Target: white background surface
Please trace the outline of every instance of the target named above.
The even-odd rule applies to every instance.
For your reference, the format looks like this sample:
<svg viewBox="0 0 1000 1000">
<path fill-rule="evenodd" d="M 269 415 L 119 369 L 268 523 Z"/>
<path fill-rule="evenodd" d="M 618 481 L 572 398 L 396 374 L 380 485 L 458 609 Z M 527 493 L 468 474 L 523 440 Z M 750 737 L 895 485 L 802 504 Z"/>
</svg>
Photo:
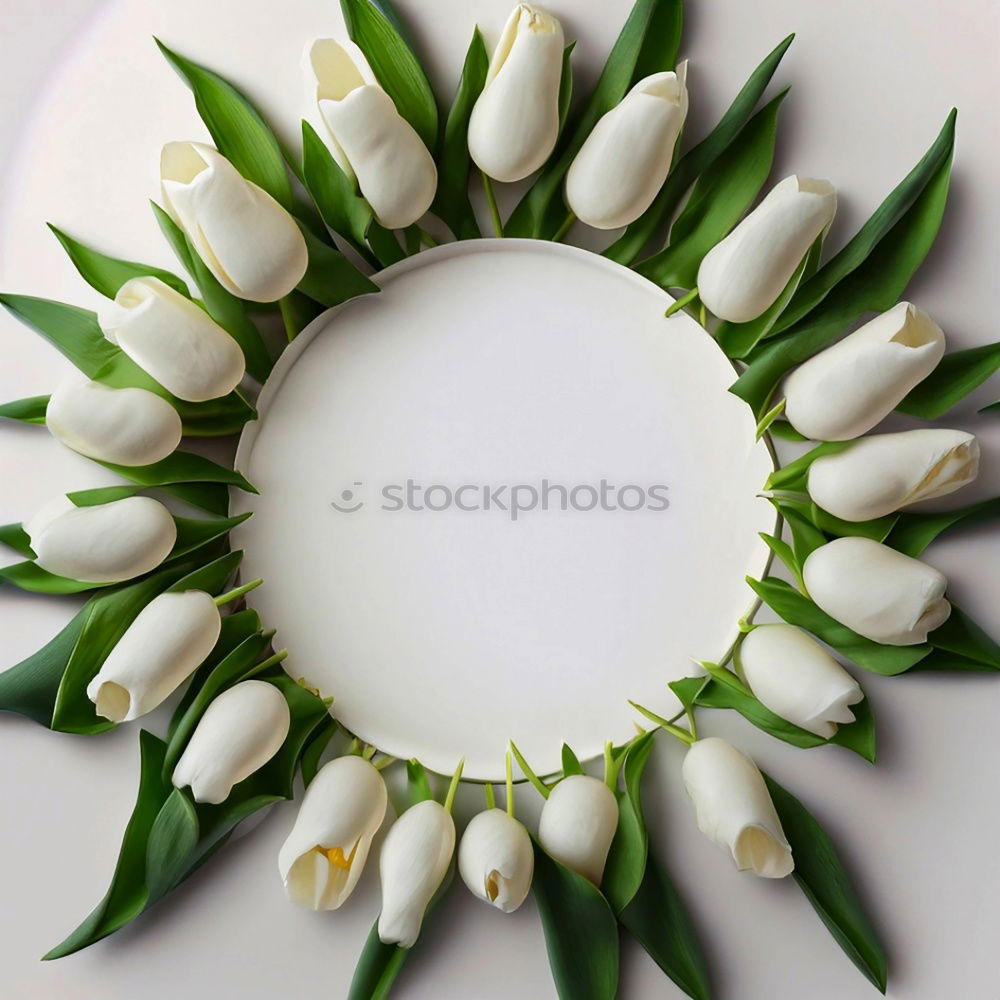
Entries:
<svg viewBox="0 0 1000 1000">
<path fill-rule="evenodd" d="M 2 719 L 0 861 L 0 994 L 19 1000 L 153 997 L 340 997 L 378 903 L 371 877 L 345 912 L 317 916 L 287 907 L 275 869 L 275 853 L 291 822 L 292 809 L 277 810 L 253 836 L 235 845 L 135 927 L 79 956 L 41 967 L 35 959 L 73 927 L 103 894 L 135 789 L 135 734 L 126 730 L 95 740 L 54 735 L 12 716 Z M 995 99 L 1000 8 L 988 0 L 945 5 L 934 0 L 847 0 L 836 5 L 777 0 L 751 4 L 706 0 L 690 5 L 684 52 L 692 59 L 690 135 L 703 134 L 762 55 L 789 29 L 800 32 L 776 79 L 796 84 L 784 111 L 776 178 L 793 170 L 831 178 L 841 190 L 841 212 L 830 243 L 850 233 L 927 147 L 952 103 L 961 108 L 953 193 L 939 244 L 908 295 L 935 315 L 956 348 L 998 339 L 995 303 L 1000 192 L 995 177 L 999 116 Z M 0 227 L 0 288 L 93 302 L 41 223 L 48 218 L 110 250 L 168 264 L 141 197 L 152 194 L 157 141 L 202 135 L 188 96 L 147 42 L 151 30 L 237 79 L 291 133 L 300 94 L 297 60 L 304 40 L 339 27 L 332 0 L 179 0 L 175 3 L 7 0 L 0 18 L 0 143 L 7 167 Z M 846 855 L 889 949 L 893 998 L 995 1000 L 1000 870 L 997 859 L 1000 678 L 916 676 L 893 679 L 863 677 L 879 721 L 880 763 L 876 770 L 837 749 L 797 752 L 730 718 L 712 717 L 705 728 L 731 736 L 814 808 Z M 679 747 L 664 742 L 648 774 L 649 808 L 659 850 L 674 871 L 705 935 L 719 996 L 749 1000 L 860 1000 L 874 993 L 837 949 L 791 881 L 770 885 L 736 873 L 717 849 L 699 837 L 678 782 Z M 493 1000 L 552 996 L 543 945 L 531 904 L 511 919 L 477 906 L 456 891 L 408 967 L 396 996 L 413 1000 Z M 0 522 L 19 519 L 53 491 L 89 485 L 95 473 L 34 428 L 2 428 Z M 928 558 L 952 576 L 956 599 L 996 633 L 1000 633 L 998 534 L 971 534 L 935 547 Z M 493 38 L 506 14 L 507 0 L 402 0 L 450 85 L 476 15 Z M 0 329 L 0 398 L 48 392 L 62 363 L 41 341 L 4 317 Z M 52 636 L 67 614 L 66 603 L 4 593 L 0 610 L 4 664 L 16 662 Z M 628 3 L 562 0 L 551 4 L 591 65 L 602 59 Z M 675 993 L 646 958 L 627 944 L 621 996 L 651 998 Z M 966 500 L 998 491 L 1000 437 L 994 429 L 985 437 L 985 479 Z M 995 383 L 950 419 L 955 426 L 976 427 L 975 407 L 998 397 Z M 117 25 L 128 42 L 88 60 L 92 45 Z M 105 21 L 83 27 L 99 8 Z"/>
</svg>

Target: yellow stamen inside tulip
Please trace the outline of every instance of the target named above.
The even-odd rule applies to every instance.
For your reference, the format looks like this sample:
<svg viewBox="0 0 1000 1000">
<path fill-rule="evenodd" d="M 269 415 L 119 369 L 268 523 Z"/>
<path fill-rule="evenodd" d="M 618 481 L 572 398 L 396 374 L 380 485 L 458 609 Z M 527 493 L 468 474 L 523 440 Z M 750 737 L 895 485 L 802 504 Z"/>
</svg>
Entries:
<svg viewBox="0 0 1000 1000">
<path fill-rule="evenodd" d="M 336 847 L 325 852 L 328 860 L 330 864 L 344 870 L 349 870 L 353 859 L 353 850 L 350 858 L 345 856 L 341 847 Z"/>
</svg>

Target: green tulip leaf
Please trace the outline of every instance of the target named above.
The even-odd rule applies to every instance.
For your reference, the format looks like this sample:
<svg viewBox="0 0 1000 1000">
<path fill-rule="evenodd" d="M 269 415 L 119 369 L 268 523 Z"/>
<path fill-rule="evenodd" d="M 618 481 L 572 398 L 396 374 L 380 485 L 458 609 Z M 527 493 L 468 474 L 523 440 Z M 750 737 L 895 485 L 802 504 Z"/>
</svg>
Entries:
<svg viewBox="0 0 1000 1000">
<path fill-rule="evenodd" d="M 341 8 L 350 38 L 361 48 L 377 80 L 392 99 L 400 115 L 410 123 L 430 151 L 436 151 L 438 136 L 438 111 L 435 96 L 417 57 L 399 28 L 400 22 L 397 14 L 385 15 L 389 5 L 383 4 L 383 10 L 368 0 L 341 0 Z"/>
<path fill-rule="evenodd" d="M 505 236 L 532 238 L 550 238 L 558 231 L 567 213 L 562 198 L 563 181 L 575 157 L 601 117 L 619 104 L 634 83 L 651 73 L 673 69 L 679 47 L 683 23 L 683 3 L 679 0 L 637 0 L 610 53 L 596 86 L 576 120 L 563 134 L 550 160 L 512 214 L 504 228 Z M 564 83 L 567 78 L 567 60 L 564 64 Z"/>
<path fill-rule="evenodd" d="M 564 743 L 561 750 L 561 759 L 563 776 L 578 775 L 584 774 L 584 770 L 577 756 L 570 746 Z"/>
<path fill-rule="evenodd" d="M 305 275 L 298 287 L 299 291 L 328 308 L 339 305 L 355 297 L 379 291 L 378 287 L 349 261 L 343 253 L 320 240 L 300 224 L 309 252 L 309 264 Z"/>
<path fill-rule="evenodd" d="M 113 258 L 93 249 L 74 239 L 50 223 L 49 228 L 66 251 L 77 270 L 87 283 L 101 294 L 110 299 L 114 299 L 121 287 L 130 280 L 137 277 L 153 277 L 157 278 L 186 297 L 191 298 L 188 287 L 182 279 L 167 270 L 145 264 Z"/>
<path fill-rule="evenodd" d="M 457 240 L 480 238 L 481 233 L 469 195 L 471 161 L 468 149 L 468 128 L 472 110 L 484 87 L 490 59 L 481 32 L 476 27 L 466 56 L 457 91 L 445 124 L 438 162 L 439 174 L 438 190 L 431 210 L 448 226 Z"/>
<path fill-rule="evenodd" d="M 716 160 L 697 180 L 683 210 L 671 228 L 669 245 L 636 268 L 643 275 L 665 288 L 695 288 L 699 266 L 704 256 L 731 231 L 751 206 L 770 174 L 775 148 L 778 112 L 788 92 L 787 87 L 752 117 L 737 135 L 724 156 Z"/>
<path fill-rule="evenodd" d="M 122 466 L 104 462 L 98 463 L 119 475 L 145 488 L 161 487 L 182 483 L 213 483 L 236 487 L 245 492 L 254 494 L 258 492 L 239 472 L 215 462 L 199 454 L 177 451 L 160 461 L 147 466 Z"/>
<path fill-rule="evenodd" d="M 913 200 L 891 228 L 867 252 L 867 256 L 822 297 L 814 308 L 782 333 L 762 343 L 747 356 L 748 367 L 729 390 L 746 401 L 758 415 L 766 410 L 774 388 L 786 373 L 841 337 L 851 325 L 868 312 L 882 312 L 894 306 L 932 246 L 941 223 L 947 200 L 952 160 L 953 131 L 948 131 L 946 125 L 944 150 L 933 172 L 925 180 L 925 171 L 914 172 L 903 182 L 919 188 Z M 836 261 L 836 256 L 807 284 L 826 279 L 827 269 Z M 876 219 L 886 203 L 871 218 Z"/>
<path fill-rule="evenodd" d="M 942 416 L 1000 369 L 1000 342 L 946 354 L 933 372 L 912 390 L 896 408 L 898 411 L 928 420 L 934 420 Z"/>
<path fill-rule="evenodd" d="M 44 425 L 46 421 L 46 412 L 50 397 L 45 395 L 24 398 L 0 405 L 0 418 L 8 419 L 31 424 Z"/>
<path fill-rule="evenodd" d="M 917 669 L 924 670 L 938 669 L 984 671 L 1000 671 L 1000 646 L 960 608 L 953 603 L 951 613 L 946 622 L 930 633 L 929 640 L 934 645 L 934 651 L 917 665 Z"/>
<path fill-rule="evenodd" d="M 35 554 L 31 547 L 29 536 L 20 523 L 13 523 L 6 525 L 0 526 L 0 544 L 5 545 L 26 558 L 35 559 Z"/>
<path fill-rule="evenodd" d="M 702 174 L 724 156 L 750 118 L 795 35 L 789 35 L 757 67 L 719 122 L 709 135 L 686 153 L 675 163 L 665 184 L 648 210 L 635 222 L 628 226 L 620 237 L 603 254 L 621 264 L 630 265 L 639 257 L 643 250 L 670 221 L 685 195 Z"/>
<path fill-rule="evenodd" d="M 407 781 L 410 804 L 414 805 L 420 802 L 435 799 L 430 783 L 429 778 L 423 765 L 417 759 L 412 759 L 406 762 Z"/>
<path fill-rule="evenodd" d="M 532 888 L 542 922 L 551 971 L 560 1000 L 613 1000 L 617 993 L 619 978 L 619 946 L 617 922 L 608 901 L 591 882 L 549 856 L 536 841 L 534 878 Z"/>
<path fill-rule="evenodd" d="M 323 306 L 299 291 L 295 290 L 279 300 L 279 307 L 288 342 L 293 340 L 325 310 Z"/>
<path fill-rule="evenodd" d="M 951 530 L 970 527 L 1000 518 L 1000 496 L 962 508 L 942 512 L 922 514 L 904 512 L 900 514 L 894 526 L 885 539 L 886 544 L 917 559 L 933 541 Z"/>
<path fill-rule="evenodd" d="M 881 992 L 885 992 L 887 981 L 887 959 L 879 938 L 855 891 L 832 842 L 821 826 L 799 800 L 768 776 L 764 777 L 795 860 L 794 878 L 836 941 L 859 969 Z"/>
</svg>

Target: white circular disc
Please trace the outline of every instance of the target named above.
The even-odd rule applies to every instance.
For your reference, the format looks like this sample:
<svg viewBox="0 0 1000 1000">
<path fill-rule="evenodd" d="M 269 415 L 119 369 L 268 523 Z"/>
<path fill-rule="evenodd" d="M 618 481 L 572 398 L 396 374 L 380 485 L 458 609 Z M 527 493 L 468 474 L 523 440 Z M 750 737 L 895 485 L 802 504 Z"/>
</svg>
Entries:
<svg viewBox="0 0 1000 1000">
<path fill-rule="evenodd" d="M 289 650 L 288 671 L 336 699 L 334 713 L 349 730 L 388 753 L 448 774 L 463 755 L 470 779 L 500 780 L 508 741 L 513 739 L 538 772 L 557 771 L 563 741 L 586 759 L 635 734 L 628 698 L 665 713 L 677 706 L 666 682 L 697 672 L 694 660 L 719 658 L 735 638 L 738 618 L 753 601 L 744 577 L 763 573 L 769 556 L 757 532 L 774 530 L 771 505 L 756 496 L 773 465 L 745 403 L 727 392 L 734 370 L 706 332 L 685 314 L 663 319 L 669 296 L 629 270 L 584 250 L 536 241 L 482 240 L 430 250 L 382 272 L 380 294 L 357 299 L 322 316 L 285 352 L 260 399 L 261 418 L 245 432 L 237 462 L 261 495 L 235 494 L 237 508 L 254 514 L 233 539 L 245 551 L 244 576 L 266 580 L 250 599 Z"/>
</svg>

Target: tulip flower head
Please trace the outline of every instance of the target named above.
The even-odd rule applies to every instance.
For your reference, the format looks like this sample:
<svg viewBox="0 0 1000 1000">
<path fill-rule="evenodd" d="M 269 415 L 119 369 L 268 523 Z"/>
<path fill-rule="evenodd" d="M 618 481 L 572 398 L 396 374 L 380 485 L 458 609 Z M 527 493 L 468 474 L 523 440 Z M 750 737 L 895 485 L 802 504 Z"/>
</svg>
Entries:
<svg viewBox="0 0 1000 1000">
<path fill-rule="evenodd" d="M 399 113 L 392 99 L 375 80 L 360 50 L 353 44 L 346 48 L 332 39 L 321 39 L 311 44 L 306 55 L 306 72 L 310 82 L 311 98 L 315 100 L 331 141 L 334 158 L 350 179 L 355 180 L 380 224 L 389 229 L 405 228 L 420 219 L 431 206 L 437 190 L 437 170 L 432 156 L 415 130 Z"/>
<path fill-rule="evenodd" d="M 298 904 L 312 910 L 331 910 L 339 908 L 351 895 L 365 866 L 372 841 L 383 821 L 387 805 L 387 792 L 381 773 L 369 762 L 358 756 L 344 756 L 328 762 L 316 775 L 308 787 L 293 828 L 279 854 L 279 869 L 288 897 Z"/>
<path fill-rule="evenodd" d="M 411 806 L 401 815 L 389 830 L 382 847 L 380 857 L 380 874 L 382 889 L 382 908 L 378 921 L 378 934 L 382 943 L 409 948 L 417 941 L 426 910 L 446 875 L 454 853 L 456 837 L 454 821 L 448 810 L 438 802 L 428 799 Z"/>
<path fill-rule="evenodd" d="M 864 698 L 859 685 L 835 659 L 804 630 L 785 624 L 764 624 L 756 627 L 746 634 L 737 654 L 740 672 L 756 698 L 767 708 L 781 718 L 823 739 L 830 739 L 836 734 L 838 725 L 856 721 L 850 707 Z"/>
<path fill-rule="evenodd" d="M 234 786 L 249 777 L 274 757 L 286 739 L 290 726 L 290 714 L 287 702 L 278 688 L 264 681 L 245 680 L 222 692 L 212 701 L 199 721 L 173 773 L 172 782 L 176 788 L 190 787 L 194 800 L 199 803 L 220 804 L 228 798 Z"/>
<path fill-rule="evenodd" d="M 539 822 L 538 837 L 540 844 L 550 856 L 599 887 L 602 878 L 607 856 L 618 825 L 618 805 L 614 794 L 604 781 L 585 775 L 569 775 L 554 786 L 544 804 Z"/>
<path fill-rule="evenodd" d="M 813 551 L 803 563 L 802 575 L 810 597 L 826 613 L 859 634 L 876 642 L 900 646 L 920 644 L 926 641 L 928 634 L 948 620 L 952 607 L 944 596 L 948 580 L 937 569 L 871 539 L 859 537 L 836 538 Z"/>
<path fill-rule="evenodd" d="M 816 240 L 830 225 L 837 210 L 836 189 L 827 181 L 791 175 L 775 185 L 759 205 L 704 257 L 699 269 L 697 284 L 699 294 L 706 307 L 719 318 L 735 323 L 749 322 L 762 315 L 779 297 Z"/>
<path fill-rule="evenodd" d="M 559 132 L 559 101 L 564 43 L 563 30 L 558 20 L 543 10 L 527 3 L 519 3 L 511 13 L 491 60 L 484 88 L 472 110 L 468 133 L 469 152 L 475 163 L 487 176 L 502 182 L 512 182 L 524 179 L 544 164 L 554 150 Z"/>
<path fill-rule="evenodd" d="M 308 248 L 295 220 L 271 195 L 244 177 L 220 152 L 211 146 L 195 142 L 170 142 L 162 148 L 160 168 L 162 194 L 166 211 L 187 236 L 200 258 L 223 287 L 237 297 L 256 302 L 273 302 L 290 293 L 301 282 L 308 265 Z"/>
<path fill-rule="evenodd" d="M 698 827 L 702 833 L 719 846 L 729 851 L 739 871 L 750 871 L 761 877 L 780 878 L 789 875 L 794 867 L 791 849 L 760 771 L 752 760 L 725 740 L 712 737 L 695 741 L 686 753 L 682 769 L 683 782 L 695 808 Z"/>
<path fill-rule="evenodd" d="M 154 569 L 167 558 L 175 543 L 177 534 L 176 525 L 168 510 L 159 502 L 147 497 L 129 497 L 100 505 L 78 507 L 63 495 L 47 504 L 24 525 L 37 565 L 51 573 L 78 581 L 94 583 L 117 583 L 132 579 Z"/>
<path fill-rule="evenodd" d="M 604 230 L 627 226 L 636 220 L 649 208 L 666 179 L 671 165 L 675 145 L 687 114 L 686 61 L 674 72 L 658 73 L 639 81 L 619 104 L 599 120 L 572 163 L 566 178 L 566 199 L 570 209 L 585 225 Z"/>
<path fill-rule="evenodd" d="M 517 819 L 500 809 L 493 808 L 477 814 L 467 826 L 459 845 L 458 860 L 459 873 L 472 894 L 505 913 L 513 912 L 521 906 L 530 890 L 534 868 L 534 854 L 530 836 L 524 826 Z"/>
<path fill-rule="evenodd" d="M 816 458 L 808 469 L 808 492 L 818 506 L 842 520 L 857 522 L 875 519 L 922 501 L 951 494 L 975 480 L 979 470 L 980 448 L 977 439 L 967 432 L 947 429 L 926 428 L 903 432 L 875 435 L 857 439 L 841 451 Z"/>
<path fill-rule="evenodd" d="M 112 649 L 87 689 L 88 698 L 94 703 L 98 714 L 116 723 L 132 721 L 155 709 L 186 680 L 209 655 L 217 642 L 221 629 L 221 615 L 213 597 L 203 591 L 192 590 L 178 593 L 169 592 L 158 595 L 138 615 Z"/>
<path fill-rule="evenodd" d="M 914 387 L 932 372 L 945 353 L 945 339 L 942 331 L 926 313 L 909 303 L 903 301 L 796 368 L 785 381 L 785 416 L 795 429 L 807 437 L 824 441 L 852 440 L 869 431 L 893 410 Z"/>
<path fill-rule="evenodd" d="M 241 349 L 234 339 L 193 302 L 154 276 L 129 279 L 119 290 L 113 302 L 104 307 L 99 316 L 99 323 L 106 337 L 171 393 L 184 401 L 200 402 L 226 395 L 238 385 L 245 373 L 245 360 Z"/>
<path fill-rule="evenodd" d="M 131 467 L 147 465 L 163 460 L 176 449 L 182 437 L 182 420 L 171 404 L 156 394 L 142 388 L 111 388 L 101 383 L 75 377 L 63 382 L 50 397 L 46 410 L 46 425 L 51 434 L 64 445 L 85 456 L 102 462 Z"/>
</svg>

